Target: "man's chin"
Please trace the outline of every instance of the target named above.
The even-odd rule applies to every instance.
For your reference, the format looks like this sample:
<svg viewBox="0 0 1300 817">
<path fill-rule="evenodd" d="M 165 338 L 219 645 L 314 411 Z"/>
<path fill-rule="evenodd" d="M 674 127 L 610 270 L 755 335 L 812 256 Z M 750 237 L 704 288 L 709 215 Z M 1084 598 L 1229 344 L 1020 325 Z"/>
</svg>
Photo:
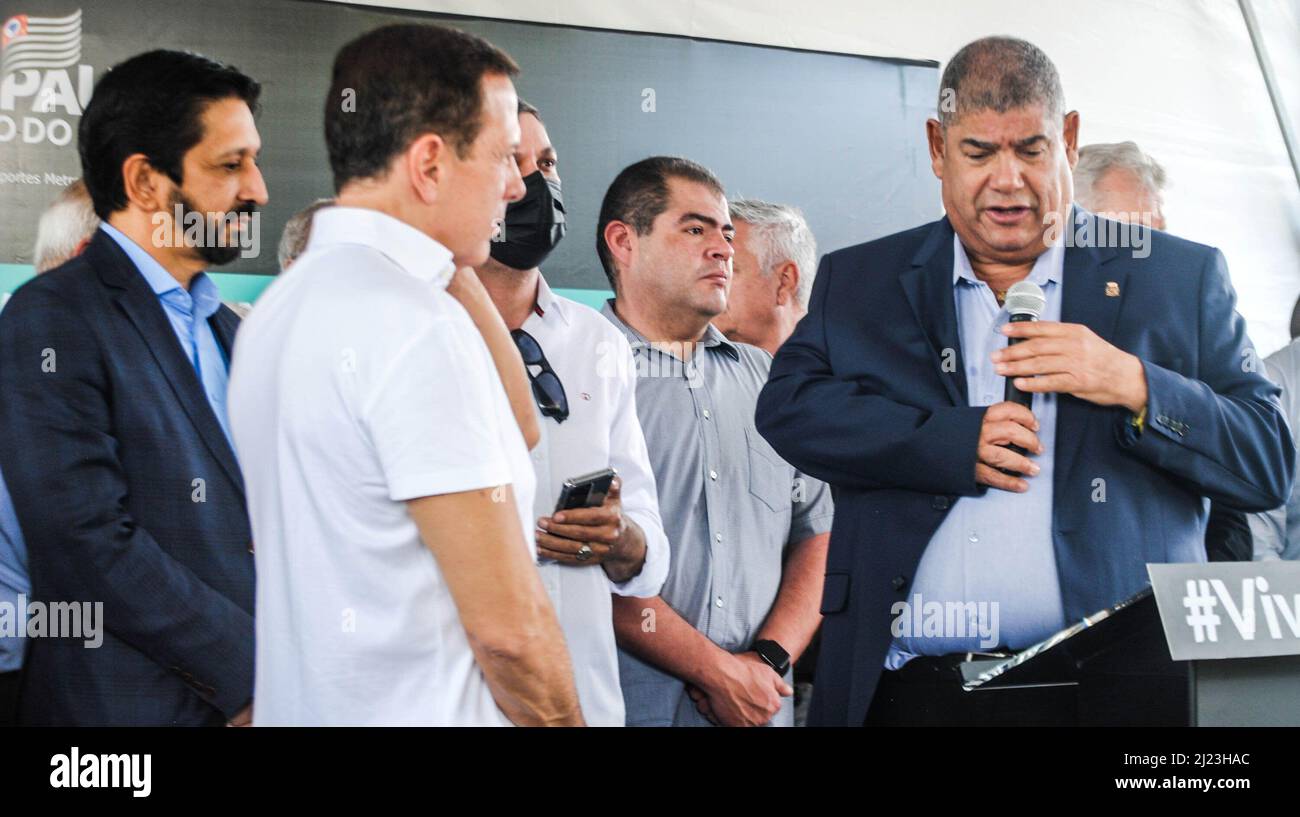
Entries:
<svg viewBox="0 0 1300 817">
<path fill-rule="evenodd" d="M 223 266 L 231 263 L 238 259 L 241 253 L 241 247 L 237 244 L 233 246 L 217 247 L 202 247 L 195 249 L 198 256 L 207 266 Z"/>
<path fill-rule="evenodd" d="M 453 249 L 453 263 L 458 268 L 469 267 L 477 269 L 486 265 L 490 257 L 490 240 L 485 240 L 466 252 L 457 253 Z"/>
<path fill-rule="evenodd" d="M 721 302 L 708 298 L 703 298 L 698 300 L 695 306 L 698 313 L 703 317 L 707 318 L 711 323 L 719 316 L 724 314 L 726 307 L 725 298 Z"/>
<path fill-rule="evenodd" d="M 963 244 L 970 249 L 974 249 L 982 255 L 987 255 L 996 260 L 1006 260 L 1035 257 L 1047 248 L 1043 233 L 1036 229 L 1032 231 L 985 228 L 977 231 L 973 244 L 963 235 Z"/>
</svg>

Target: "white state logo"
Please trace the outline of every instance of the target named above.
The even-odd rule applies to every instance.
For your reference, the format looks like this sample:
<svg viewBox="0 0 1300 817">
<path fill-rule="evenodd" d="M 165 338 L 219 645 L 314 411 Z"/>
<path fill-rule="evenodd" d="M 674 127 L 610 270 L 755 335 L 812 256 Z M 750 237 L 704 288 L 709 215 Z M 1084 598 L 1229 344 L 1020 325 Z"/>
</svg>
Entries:
<svg viewBox="0 0 1300 817">
<path fill-rule="evenodd" d="M 24 69 L 58 69 L 76 65 L 81 57 L 81 9 L 72 14 L 59 18 L 33 17 L 18 15 L 6 20 L 0 34 L 0 76 Z"/>
</svg>

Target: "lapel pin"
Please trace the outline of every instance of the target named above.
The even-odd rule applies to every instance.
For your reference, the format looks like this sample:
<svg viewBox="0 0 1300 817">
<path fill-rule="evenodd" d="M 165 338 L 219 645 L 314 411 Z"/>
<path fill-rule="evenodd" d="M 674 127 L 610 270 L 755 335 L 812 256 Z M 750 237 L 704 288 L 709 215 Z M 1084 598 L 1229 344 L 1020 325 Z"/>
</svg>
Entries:
<svg viewBox="0 0 1300 817">
<path fill-rule="evenodd" d="M 1107 297 L 1118 297 L 1120 294 L 1119 283 L 1112 281 L 1106 283 L 1105 293 Z"/>
</svg>

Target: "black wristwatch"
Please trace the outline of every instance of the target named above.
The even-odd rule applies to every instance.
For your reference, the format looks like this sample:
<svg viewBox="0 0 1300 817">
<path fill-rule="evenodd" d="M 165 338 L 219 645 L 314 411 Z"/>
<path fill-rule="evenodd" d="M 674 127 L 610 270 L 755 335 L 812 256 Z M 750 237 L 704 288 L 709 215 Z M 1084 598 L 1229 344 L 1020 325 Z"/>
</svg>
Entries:
<svg viewBox="0 0 1300 817">
<path fill-rule="evenodd" d="M 789 654 L 777 641 L 764 639 L 755 641 L 751 649 L 767 664 L 778 674 L 784 677 L 790 666 Z"/>
</svg>

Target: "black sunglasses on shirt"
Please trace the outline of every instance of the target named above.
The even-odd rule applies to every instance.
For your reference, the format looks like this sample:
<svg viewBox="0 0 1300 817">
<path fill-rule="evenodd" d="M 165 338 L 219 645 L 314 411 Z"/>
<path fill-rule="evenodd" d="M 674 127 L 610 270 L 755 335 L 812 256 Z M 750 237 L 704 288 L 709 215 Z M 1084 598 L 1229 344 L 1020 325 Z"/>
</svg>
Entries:
<svg viewBox="0 0 1300 817">
<path fill-rule="evenodd" d="M 516 329 L 510 333 L 526 366 L 535 398 L 543 415 L 554 418 L 558 422 L 563 422 L 569 415 L 569 408 L 565 391 L 560 380 L 550 365 L 538 342 L 528 333 L 522 329 Z M 531 367 L 540 367 L 541 371 L 534 376 Z"/>
</svg>

